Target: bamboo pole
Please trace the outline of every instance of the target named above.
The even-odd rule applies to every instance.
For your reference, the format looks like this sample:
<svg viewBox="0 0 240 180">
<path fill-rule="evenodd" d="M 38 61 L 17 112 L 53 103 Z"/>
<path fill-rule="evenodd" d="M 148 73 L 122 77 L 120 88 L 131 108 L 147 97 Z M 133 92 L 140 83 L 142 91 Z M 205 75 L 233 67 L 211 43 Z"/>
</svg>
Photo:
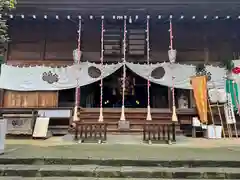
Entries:
<svg viewBox="0 0 240 180">
<path fill-rule="evenodd" d="M 238 113 L 239 114 L 240 114 L 239 105 L 237 98 L 235 87 L 235 81 L 232 81 L 232 86 L 234 95 L 234 99 L 237 107 Z M 234 126 L 236 138 L 238 138 L 238 133 L 236 124 L 236 120 L 234 123 Z"/>
<path fill-rule="evenodd" d="M 232 138 L 232 128 L 227 122 L 227 127 L 229 131 L 229 138 Z M 228 84 L 227 84 L 229 89 L 229 93 L 230 91 L 230 80 Z M 230 98 L 231 98 L 231 94 L 230 93 Z"/>
</svg>

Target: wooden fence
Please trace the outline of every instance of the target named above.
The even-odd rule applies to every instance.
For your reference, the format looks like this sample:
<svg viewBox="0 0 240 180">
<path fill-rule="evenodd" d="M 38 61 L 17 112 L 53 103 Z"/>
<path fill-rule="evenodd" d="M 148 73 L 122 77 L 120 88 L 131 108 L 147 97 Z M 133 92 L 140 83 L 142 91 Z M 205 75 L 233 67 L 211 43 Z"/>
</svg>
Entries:
<svg viewBox="0 0 240 180">
<path fill-rule="evenodd" d="M 144 142 L 153 143 L 169 143 L 167 144 L 175 143 L 176 141 L 176 128 L 175 123 L 169 124 L 148 123 L 147 123 L 145 123 L 143 127 L 143 140 Z"/>
<path fill-rule="evenodd" d="M 101 143 L 106 141 L 107 139 L 107 123 L 96 122 L 96 123 L 81 122 L 77 122 L 76 124 L 75 133 L 75 139 L 76 141 L 85 142 L 96 142 Z"/>
<path fill-rule="evenodd" d="M 141 124 L 143 129 L 142 134 L 142 136 L 143 142 L 150 143 L 165 143 L 169 144 L 177 142 L 176 141 L 176 127 L 175 123 L 169 124 L 165 124 L 149 122 L 147 122 Z M 85 122 L 78 122 L 76 123 L 75 132 L 75 139 L 76 141 L 85 142 L 96 142 L 100 143 L 108 141 L 107 140 L 107 136 L 108 132 L 114 133 L 113 132 L 113 130 L 108 130 L 108 125 L 110 125 L 111 124 L 100 122 L 93 123 Z M 131 130 L 127 131 L 124 132 L 130 132 L 131 134 Z M 119 130 L 114 131 L 119 133 Z"/>
</svg>

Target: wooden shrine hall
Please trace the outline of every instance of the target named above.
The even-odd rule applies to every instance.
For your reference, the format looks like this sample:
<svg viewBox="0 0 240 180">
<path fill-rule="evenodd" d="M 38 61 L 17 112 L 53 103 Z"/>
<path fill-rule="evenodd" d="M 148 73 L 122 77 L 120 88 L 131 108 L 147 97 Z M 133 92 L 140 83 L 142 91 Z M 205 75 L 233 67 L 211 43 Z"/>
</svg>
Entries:
<svg viewBox="0 0 240 180">
<path fill-rule="evenodd" d="M 237 9 L 228 13 L 233 4 L 226 6 L 222 3 L 213 3 L 214 8 L 222 10 L 214 13 L 212 9 L 196 0 L 188 5 L 179 3 L 163 5 L 167 2 L 151 0 L 147 6 L 144 2 L 132 1 L 128 4 L 124 2 L 117 4 L 113 1 L 86 4 L 85 2 L 71 2 L 66 6 L 66 2 L 49 2 L 33 0 L 30 2 L 23 0 L 17 6 L 16 10 L 2 17 L 8 19 L 10 42 L 6 45 L 5 60 L 1 67 L 0 85 L 1 91 L 1 112 L 3 116 L 9 118 L 10 133 L 25 134 L 32 134 L 37 116 L 50 117 L 48 128 L 53 134 L 66 134 L 70 127 L 74 128 L 77 136 L 95 138 L 97 131 L 102 136 L 96 140 L 106 140 L 107 133 L 123 132 L 132 133 L 143 133 L 143 140 L 158 140 L 170 142 L 176 140 L 176 134 L 192 134 L 192 118 L 198 116 L 192 88 L 190 78 L 196 75 L 195 69 L 199 65 L 203 64 L 211 75 L 211 79 L 219 89 L 224 87 L 225 68 L 220 65 L 226 59 L 236 60 L 233 62 L 238 65 L 239 53 L 239 18 Z M 216 123 L 220 119 L 216 113 Z"/>
</svg>

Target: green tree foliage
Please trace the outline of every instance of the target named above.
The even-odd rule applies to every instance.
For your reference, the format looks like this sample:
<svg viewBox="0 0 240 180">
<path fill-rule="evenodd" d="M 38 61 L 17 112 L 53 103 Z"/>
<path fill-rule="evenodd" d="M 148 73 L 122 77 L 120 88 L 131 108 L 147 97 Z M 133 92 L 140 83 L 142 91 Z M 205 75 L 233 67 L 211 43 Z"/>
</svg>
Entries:
<svg viewBox="0 0 240 180">
<path fill-rule="evenodd" d="M 3 44 L 9 41 L 8 31 L 8 27 L 6 18 L 5 18 L 7 13 L 13 9 L 15 9 L 16 1 L 17 0 L 0 0 L 0 15 L 1 13 L 0 20 L 0 44 Z"/>
<path fill-rule="evenodd" d="M 222 63 L 223 67 L 228 71 L 226 72 L 231 72 L 234 67 L 234 64 L 232 60 L 226 60 L 222 61 Z"/>
</svg>

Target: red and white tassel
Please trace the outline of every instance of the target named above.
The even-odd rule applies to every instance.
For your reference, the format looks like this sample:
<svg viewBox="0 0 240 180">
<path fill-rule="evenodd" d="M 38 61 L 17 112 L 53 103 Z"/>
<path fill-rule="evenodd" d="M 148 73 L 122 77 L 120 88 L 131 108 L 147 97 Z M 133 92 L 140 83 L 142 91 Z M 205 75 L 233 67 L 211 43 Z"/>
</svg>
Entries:
<svg viewBox="0 0 240 180">
<path fill-rule="evenodd" d="M 150 74 L 148 75 L 147 84 L 147 93 L 148 99 L 147 104 L 148 102 L 147 107 L 147 116 L 146 120 L 151 121 L 152 119 L 151 114 L 150 99 L 150 82 L 149 78 Z M 149 26 L 150 16 L 147 16 L 147 23 L 146 32 L 147 36 L 146 40 L 147 46 L 147 64 L 149 67 L 150 63 L 150 48 L 149 39 L 150 41 L 149 37 L 150 38 L 149 34 L 150 34 L 149 30 Z"/>
<path fill-rule="evenodd" d="M 174 87 L 175 89 L 174 85 L 175 87 L 174 82 L 175 78 L 173 74 L 172 75 L 172 121 L 174 122 L 178 121 L 177 115 L 176 113 L 175 98 L 175 94 Z M 172 22 L 170 17 L 170 27 L 169 31 L 170 37 L 170 47 L 169 45 L 170 50 L 173 50 L 173 37 Z M 171 60 L 170 63 L 172 63 Z"/>
<path fill-rule="evenodd" d="M 79 79 L 77 79 L 77 86 L 75 90 L 75 105 L 74 112 L 73 121 L 79 121 L 80 119 L 78 112 L 78 107 L 80 104 L 80 92 Z M 78 34 L 78 45 L 77 50 L 79 58 L 79 59 L 76 63 L 76 64 L 80 64 L 81 54 L 81 32 L 82 24 L 81 19 L 79 19 Z"/>
<path fill-rule="evenodd" d="M 104 24 L 104 16 L 102 16 L 101 19 L 102 19 L 101 26 L 101 55 L 100 59 L 101 63 L 101 75 L 100 90 L 100 109 L 99 120 L 97 121 L 102 122 L 103 122 L 103 70 L 104 70 L 103 66 L 104 54 L 104 31 L 105 33 Z"/>
<path fill-rule="evenodd" d="M 126 73 L 126 37 L 127 33 L 126 22 L 127 17 L 125 15 L 124 20 L 124 32 L 123 36 L 124 34 L 123 41 L 123 73 L 122 82 L 123 80 L 122 85 L 122 108 L 120 120 L 124 121 L 126 120 L 125 117 L 125 89 Z"/>
</svg>

